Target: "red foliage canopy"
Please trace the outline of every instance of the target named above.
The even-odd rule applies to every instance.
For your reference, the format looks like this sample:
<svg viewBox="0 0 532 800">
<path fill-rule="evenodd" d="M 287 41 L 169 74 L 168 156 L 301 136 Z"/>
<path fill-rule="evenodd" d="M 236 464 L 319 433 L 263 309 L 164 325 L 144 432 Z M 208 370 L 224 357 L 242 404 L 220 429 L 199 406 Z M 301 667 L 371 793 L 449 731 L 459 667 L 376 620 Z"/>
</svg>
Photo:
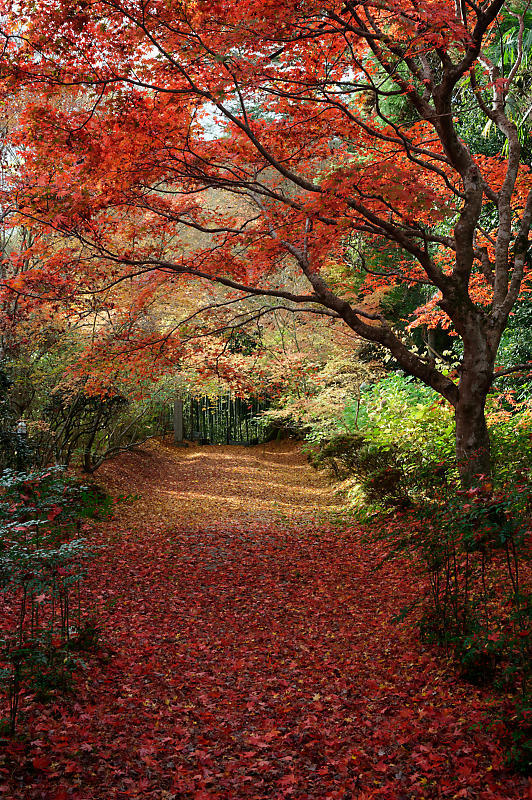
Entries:
<svg viewBox="0 0 532 800">
<path fill-rule="evenodd" d="M 40 233 L 32 252 L 45 263 L 45 275 L 18 277 L 11 288 L 38 282 L 38 291 L 97 292 L 126 278 L 179 284 L 183 274 L 213 280 L 238 292 L 264 295 L 340 318 L 358 335 L 388 347 L 404 370 L 433 387 L 456 407 L 458 456 L 480 472 L 490 468 L 483 405 L 493 378 L 499 338 L 523 284 L 532 211 L 531 170 L 521 164 L 518 130 L 506 112 L 506 102 L 521 61 L 521 51 L 510 74 L 504 76 L 489 59 L 489 40 L 506 3 L 500 0 L 483 4 L 397 0 L 354 2 L 238 1 L 199 2 L 66 0 L 60 3 L 18 3 L 7 23 L 4 65 L 24 97 L 17 146 L 21 164 L 9 193 L 19 222 L 34 224 Z M 392 248 L 398 253 L 379 270 L 379 281 L 428 284 L 438 294 L 422 321 L 436 324 L 444 318 L 464 340 L 464 356 L 458 385 L 426 358 L 414 353 L 380 314 L 338 292 L 326 282 L 327 265 L 347 248 L 358 249 L 362 268 L 368 248 Z M 470 102 L 507 140 L 507 158 L 474 156 L 461 135 L 456 114 Z"/>
</svg>

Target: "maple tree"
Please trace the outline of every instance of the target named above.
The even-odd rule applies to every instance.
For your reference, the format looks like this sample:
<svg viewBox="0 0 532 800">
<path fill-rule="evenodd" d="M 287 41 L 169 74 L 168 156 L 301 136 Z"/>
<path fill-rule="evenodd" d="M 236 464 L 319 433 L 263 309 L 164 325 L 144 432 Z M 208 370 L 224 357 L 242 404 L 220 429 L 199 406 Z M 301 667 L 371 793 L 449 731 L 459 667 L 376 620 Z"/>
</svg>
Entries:
<svg viewBox="0 0 532 800">
<path fill-rule="evenodd" d="M 343 321 L 356 335 L 387 347 L 402 369 L 436 390 L 455 408 L 457 459 L 464 483 L 490 471 L 490 445 L 483 407 L 495 376 L 525 365 L 496 370 L 497 348 L 510 313 L 525 284 L 532 201 L 530 169 L 522 163 L 519 131 L 505 107 L 522 60 L 526 4 L 509 5 L 505 0 L 411 3 L 406 0 L 325 2 L 216 0 L 212 3 L 157 0 L 65 0 L 61 3 L 23 2 L 8 5 L 3 19 L 5 92 L 22 91 L 25 100 L 14 141 L 20 163 L 7 192 L 16 219 L 36 230 L 32 253 L 38 268 L 7 282 L 11 290 L 44 296 L 94 296 L 121 281 L 141 289 L 138 302 L 160 289 L 167 292 L 190 276 L 222 284 L 238 296 L 260 295 L 277 304 L 306 309 Z M 348 281 L 330 282 L 331 263 L 344 257 L 347 246 L 358 251 L 358 266 L 373 272 L 365 256 L 370 250 L 384 253 L 374 284 L 426 284 L 435 296 L 419 317 L 424 323 L 449 325 L 464 343 L 459 374 L 453 378 L 429 354 L 418 354 L 378 309 L 370 307 Z M 506 139 L 506 157 L 475 154 L 466 143 L 456 118 L 474 109 Z M 500 16 L 517 15 L 516 55 L 511 68 L 499 67 L 488 55 Z M 393 106 L 399 100 L 410 110 L 402 119 Z"/>
</svg>

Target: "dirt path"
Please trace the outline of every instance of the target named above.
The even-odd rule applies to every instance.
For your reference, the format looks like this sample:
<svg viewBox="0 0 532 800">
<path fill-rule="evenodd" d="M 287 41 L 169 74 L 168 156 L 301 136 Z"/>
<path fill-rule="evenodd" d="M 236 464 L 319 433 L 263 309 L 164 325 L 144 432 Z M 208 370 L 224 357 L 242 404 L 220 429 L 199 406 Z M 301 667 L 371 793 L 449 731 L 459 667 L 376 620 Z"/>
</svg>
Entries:
<svg viewBox="0 0 532 800">
<path fill-rule="evenodd" d="M 391 623 L 396 612 L 413 597 L 416 581 L 406 565 L 388 562 L 380 568 L 382 546 L 365 542 L 359 530 L 334 528 L 324 517 L 333 508 L 328 487 L 293 445 L 277 444 L 261 448 L 207 447 L 184 450 L 154 444 L 105 464 L 97 478 L 117 495 L 141 495 L 138 499 L 120 504 L 116 518 L 91 533 L 103 547 L 89 578 L 100 613 L 103 646 L 81 674 L 75 697 L 37 710 L 24 763 L 7 781 L 12 800 L 141 800 L 311 800 L 454 798 L 524 798 L 525 782 L 505 773 L 497 745 L 486 735 L 482 717 L 488 701 L 481 691 L 453 680 L 448 664 L 420 645 L 407 626 Z"/>
<path fill-rule="evenodd" d="M 166 444 L 146 444 L 140 451 L 104 464 L 98 474 L 98 480 L 112 492 L 120 494 L 129 489 L 128 494 L 140 494 L 140 499 L 134 506 L 132 515 L 125 511 L 127 521 L 133 521 L 141 514 L 153 519 L 154 515 L 164 524 L 184 523 L 199 527 L 223 521 L 278 522 L 281 517 L 295 521 L 312 520 L 328 511 L 340 508 L 331 497 L 330 486 L 323 476 L 312 469 L 298 446 L 285 442 L 274 442 L 254 447 L 226 446 L 200 446 L 181 448 Z"/>
</svg>

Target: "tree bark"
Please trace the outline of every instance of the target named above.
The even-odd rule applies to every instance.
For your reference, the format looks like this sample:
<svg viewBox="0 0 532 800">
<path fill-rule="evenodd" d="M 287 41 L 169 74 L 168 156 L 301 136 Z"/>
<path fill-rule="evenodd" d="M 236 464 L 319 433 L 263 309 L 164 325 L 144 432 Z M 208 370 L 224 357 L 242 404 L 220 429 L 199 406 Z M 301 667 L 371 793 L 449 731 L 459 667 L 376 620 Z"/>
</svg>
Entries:
<svg viewBox="0 0 532 800">
<path fill-rule="evenodd" d="M 483 482 L 491 480 L 491 455 L 489 435 L 485 417 L 485 398 L 471 396 L 461 398 L 455 409 L 456 435 L 456 456 L 458 470 L 463 488 L 469 488 L 477 482 Z"/>
<path fill-rule="evenodd" d="M 477 313 L 471 313 L 471 309 L 459 320 L 464 348 L 457 400 L 454 404 L 456 429 L 456 459 L 462 487 L 467 489 L 476 484 L 491 481 L 492 471 L 490 439 L 485 414 L 486 398 L 493 382 L 494 364 L 502 327 L 491 326 Z"/>
<path fill-rule="evenodd" d="M 485 406 L 487 394 L 491 385 L 493 372 L 493 360 L 488 358 L 486 353 L 480 353 L 480 341 L 477 341 L 477 346 L 472 353 L 466 345 L 462 367 L 462 375 L 459 385 L 458 401 L 455 406 L 456 440 L 456 452 L 457 466 L 463 488 L 468 488 L 478 482 L 491 480 L 492 472 L 490 440 L 485 414 Z"/>
</svg>

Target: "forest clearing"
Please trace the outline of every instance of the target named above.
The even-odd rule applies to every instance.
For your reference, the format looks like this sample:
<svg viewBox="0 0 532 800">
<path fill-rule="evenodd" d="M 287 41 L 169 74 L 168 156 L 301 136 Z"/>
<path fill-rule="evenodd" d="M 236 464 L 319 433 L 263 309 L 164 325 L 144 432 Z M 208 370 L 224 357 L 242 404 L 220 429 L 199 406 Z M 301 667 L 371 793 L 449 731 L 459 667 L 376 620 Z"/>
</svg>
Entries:
<svg viewBox="0 0 532 800">
<path fill-rule="evenodd" d="M 318 800 L 436 798 L 526 798 L 527 781 L 504 770 L 504 754 L 490 725 L 491 694 L 460 679 L 442 652 L 421 646 L 410 624 L 392 621 L 417 593 L 412 563 L 404 559 L 386 561 L 387 546 L 365 539 L 360 528 L 334 521 L 328 481 L 310 468 L 297 443 L 277 442 L 251 447 L 179 447 L 153 442 L 104 464 L 98 479 L 113 495 L 135 497 L 118 505 L 116 516 L 102 523 L 90 523 L 90 541 L 103 546 L 91 564 L 88 582 L 91 612 L 97 616 L 99 641 L 93 652 L 83 653 L 72 693 L 42 704 L 30 698 L 23 710 L 25 736 L 0 754 L 0 796 L 14 800 L 119 800 L 129 798 L 157 800 L 217 800 L 311 798 Z"/>
</svg>

